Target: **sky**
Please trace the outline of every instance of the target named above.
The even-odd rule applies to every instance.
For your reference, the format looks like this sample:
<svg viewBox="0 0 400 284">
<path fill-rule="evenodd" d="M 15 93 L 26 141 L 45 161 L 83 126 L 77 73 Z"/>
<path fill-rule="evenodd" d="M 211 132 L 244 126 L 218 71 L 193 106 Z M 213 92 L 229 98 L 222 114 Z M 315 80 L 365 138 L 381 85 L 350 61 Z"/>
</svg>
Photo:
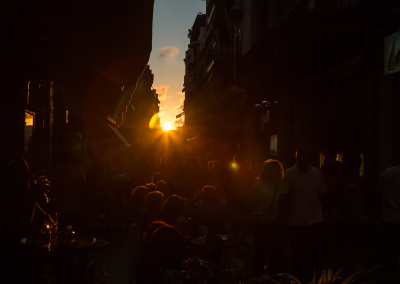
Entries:
<svg viewBox="0 0 400 284">
<path fill-rule="evenodd" d="M 189 30 L 192 26 L 196 17 L 199 12 L 205 13 L 206 1 L 200 0 L 155 0 L 153 19 L 153 32 L 152 51 L 149 62 L 150 68 L 154 76 L 153 88 L 159 93 L 160 107 L 159 116 L 162 124 L 169 123 L 174 130 L 176 126 L 175 121 L 176 115 L 183 111 L 184 92 L 182 94 L 185 70 L 184 58 L 189 42 L 187 35 Z"/>
</svg>

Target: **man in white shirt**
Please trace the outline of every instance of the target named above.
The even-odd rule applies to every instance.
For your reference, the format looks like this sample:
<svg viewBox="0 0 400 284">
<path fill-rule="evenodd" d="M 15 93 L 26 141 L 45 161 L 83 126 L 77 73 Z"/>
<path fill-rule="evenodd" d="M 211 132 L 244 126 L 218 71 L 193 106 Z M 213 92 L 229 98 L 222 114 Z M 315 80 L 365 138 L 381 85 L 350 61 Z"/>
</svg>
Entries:
<svg viewBox="0 0 400 284">
<path fill-rule="evenodd" d="M 326 193 L 326 188 L 321 170 L 310 165 L 310 151 L 303 149 L 299 149 L 296 153 L 296 165 L 285 171 L 281 192 L 286 203 L 287 223 L 290 228 L 291 240 L 293 273 L 303 281 L 311 280 L 313 269 L 317 268 L 316 266 L 321 264 L 321 248 L 322 238 L 323 206 L 322 202 Z"/>
<path fill-rule="evenodd" d="M 387 168 L 381 175 L 378 182 L 379 189 L 381 190 L 382 198 L 382 204 L 381 219 L 386 222 L 394 224 L 398 226 L 400 225 L 400 165 L 396 166 Z"/>
<path fill-rule="evenodd" d="M 387 168 L 381 175 L 378 181 L 378 188 L 381 193 L 382 201 L 381 205 L 382 237 L 383 251 L 385 263 L 385 267 L 390 278 L 391 283 L 399 283 L 400 275 L 399 263 L 400 259 L 400 164 L 396 166 Z"/>
</svg>

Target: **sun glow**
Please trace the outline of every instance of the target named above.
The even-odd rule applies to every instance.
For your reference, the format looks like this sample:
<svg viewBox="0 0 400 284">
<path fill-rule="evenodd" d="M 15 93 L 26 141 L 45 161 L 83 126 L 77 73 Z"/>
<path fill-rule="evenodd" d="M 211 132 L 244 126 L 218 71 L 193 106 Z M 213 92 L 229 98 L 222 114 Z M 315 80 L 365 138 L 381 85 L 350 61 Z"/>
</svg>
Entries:
<svg viewBox="0 0 400 284">
<path fill-rule="evenodd" d="M 172 127 L 170 123 L 163 123 L 162 127 L 164 132 L 167 131 L 172 130 Z"/>
</svg>

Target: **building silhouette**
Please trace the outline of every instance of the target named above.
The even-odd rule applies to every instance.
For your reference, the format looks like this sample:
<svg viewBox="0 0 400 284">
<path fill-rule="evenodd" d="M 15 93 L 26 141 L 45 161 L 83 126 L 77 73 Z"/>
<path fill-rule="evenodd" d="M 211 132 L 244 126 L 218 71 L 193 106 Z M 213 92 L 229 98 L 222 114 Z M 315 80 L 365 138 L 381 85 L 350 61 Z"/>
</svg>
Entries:
<svg viewBox="0 0 400 284">
<path fill-rule="evenodd" d="M 17 152 L 26 156 L 33 167 L 45 171 L 51 168 L 52 162 L 60 151 L 71 150 L 84 158 L 86 149 L 91 148 L 103 160 L 107 160 L 124 146 L 119 137 L 107 126 L 107 116 L 113 120 L 115 108 L 124 90 L 134 87 L 148 61 L 151 49 L 153 1 L 115 1 L 108 3 L 97 1 L 58 1 L 54 2 L 42 1 L 37 3 L 16 0 L 11 2 L 3 1 L 0 5 L 1 38 L 0 53 L 0 92 L 2 101 L 0 108 L 1 121 L 0 156 Z"/>
<path fill-rule="evenodd" d="M 216 132 L 224 143 L 228 143 L 231 154 L 240 149 L 245 150 L 253 161 L 270 157 L 279 158 L 286 167 L 294 163 L 294 150 L 301 145 L 308 145 L 316 152 L 312 164 L 319 166 L 327 150 L 333 150 L 341 157 L 360 156 L 363 163 L 360 172 L 373 182 L 382 170 L 393 163 L 399 152 L 398 145 L 400 136 L 397 129 L 400 119 L 397 109 L 400 104 L 398 93 L 399 73 L 384 74 L 385 56 L 387 52 L 391 68 L 395 65 L 398 48 L 391 53 L 394 45 L 393 40 L 385 46 L 385 38 L 398 32 L 400 25 L 396 19 L 399 15 L 399 4 L 395 1 L 316 1 L 312 0 L 296 1 L 251 1 L 233 0 L 227 1 L 207 0 L 206 15 L 197 16 L 191 31 L 190 42 L 186 59 L 185 89 L 186 93 L 185 107 L 186 125 L 189 136 L 206 140 Z M 208 124 L 202 124 L 205 119 L 213 122 Z M 196 128 L 197 123 L 204 126 Z"/>
<path fill-rule="evenodd" d="M 159 102 L 157 91 L 153 87 L 154 75 L 151 70 L 149 65 L 147 65 L 138 81 L 135 89 L 131 88 L 131 90 L 127 91 L 127 95 L 123 95 L 121 98 L 119 122 L 120 126 L 119 128 L 123 134 L 133 146 L 145 145 L 148 144 L 148 137 L 154 136 L 161 131 L 160 120 L 158 117 L 160 100 Z M 148 123 L 152 120 L 153 116 L 157 116 L 154 119 L 154 124 L 151 129 Z M 129 93 L 133 91 L 133 95 Z"/>
</svg>

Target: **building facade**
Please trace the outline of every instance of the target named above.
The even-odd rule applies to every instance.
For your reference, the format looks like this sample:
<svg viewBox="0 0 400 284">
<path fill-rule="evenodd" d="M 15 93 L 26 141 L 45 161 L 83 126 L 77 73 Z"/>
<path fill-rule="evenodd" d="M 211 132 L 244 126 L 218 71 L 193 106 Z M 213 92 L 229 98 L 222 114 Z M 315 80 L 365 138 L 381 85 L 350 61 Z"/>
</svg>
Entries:
<svg viewBox="0 0 400 284">
<path fill-rule="evenodd" d="M 0 9 L 1 33 L 2 43 L 0 47 L 0 93 L 2 101 L 0 109 L 2 136 L 0 140 L 1 157 L 17 152 L 26 156 L 32 166 L 37 166 L 39 171 L 48 171 L 59 152 L 66 150 L 83 151 L 82 147 L 92 148 L 100 160 L 107 160 L 121 145 L 116 136 L 106 124 L 108 115 L 113 113 L 123 90 L 135 85 L 148 61 L 151 49 L 153 1 L 115 1 L 111 4 L 98 1 L 83 3 L 79 1 L 60 1 L 56 3 L 45 1 L 34 3 L 16 0 L 11 2 L 1 2 Z"/>
<path fill-rule="evenodd" d="M 226 136 L 231 142 L 235 151 L 241 148 L 254 160 L 272 157 L 280 159 L 287 168 L 294 163 L 294 152 L 297 147 L 304 146 L 311 148 L 315 154 L 313 164 L 320 165 L 326 152 L 335 151 L 340 159 L 361 158 L 363 163 L 362 173 L 373 182 L 383 169 L 391 165 L 399 154 L 399 133 L 397 129 L 400 118 L 396 109 L 399 105 L 399 98 L 396 94 L 399 82 L 399 73 L 394 73 L 399 47 L 395 44 L 400 26 L 396 19 L 399 14 L 399 4 L 394 1 L 359 1 L 355 0 L 339 1 L 290 0 L 282 1 L 270 0 L 266 1 L 252 0 L 211 1 L 207 2 L 207 15 L 206 32 L 208 22 L 218 22 L 217 17 L 227 30 L 226 35 L 230 38 L 222 40 L 222 45 L 227 45 L 224 54 L 229 54 L 226 72 L 216 81 L 225 82 L 214 89 L 203 83 L 203 104 L 215 105 L 210 96 L 225 98 L 213 111 L 224 123 Z M 211 7 L 219 8 L 223 13 L 213 15 Z M 207 80 L 207 75 L 200 72 L 198 81 Z M 217 40 L 215 46 L 221 46 L 218 39 L 209 32 L 208 36 Z M 197 61 L 206 60 L 203 54 L 199 53 Z M 209 48 L 207 40 L 202 47 L 205 51 Z M 191 115 L 185 106 L 186 117 Z M 213 96 L 213 90 L 219 93 Z"/>
<path fill-rule="evenodd" d="M 157 91 L 153 87 L 154 75 L 151 70 L 149 65 L 147 65 L 138 81 L 135 89 L 127 90 L 121 98 L 121 102 L 117 111 L 119 120 L 117 122 L 121 131 L 133 147 L 137 146 L 140 144 L 148 144 L 148 138 L 144 138 L 158 135 L 161 131 L 160 120 L 158 117 L 159 109 L 159 103 Z"/>
</svg>

